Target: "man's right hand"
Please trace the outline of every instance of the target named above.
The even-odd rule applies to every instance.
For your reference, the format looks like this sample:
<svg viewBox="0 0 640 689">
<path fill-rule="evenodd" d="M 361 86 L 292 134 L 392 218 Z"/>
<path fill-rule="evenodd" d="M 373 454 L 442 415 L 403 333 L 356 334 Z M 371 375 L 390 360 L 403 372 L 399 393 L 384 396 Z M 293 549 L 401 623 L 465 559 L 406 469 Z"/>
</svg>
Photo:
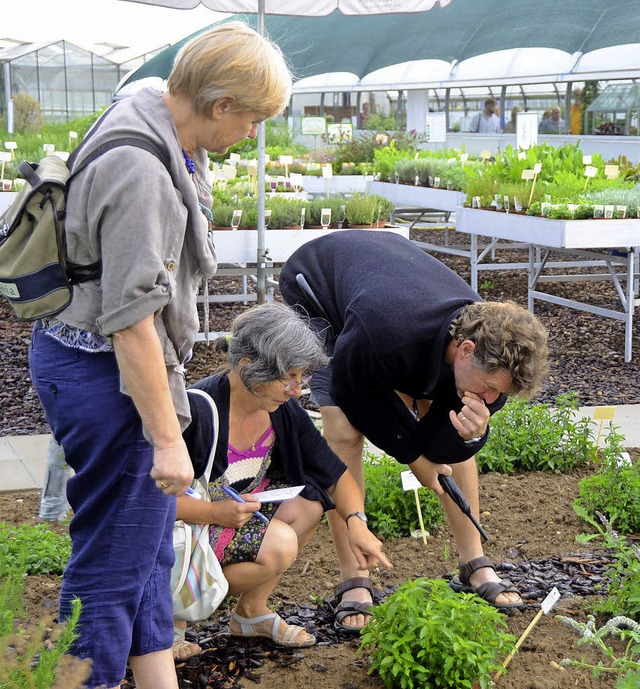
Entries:
<svg viewBox="0 0 640 689">
<path fill-rule="evenodd" d="M 446 464 L 437 464 L 432 462 L 422 455 L 417 459 L 408 465 L 411 470 L 422 485 L 432 490 L 438 495 L 442 495 L 444 491 L 438 480 L 438 474 L 448 476 L 452 475 L 452 470 L 450 466 Z"/>
</svg>

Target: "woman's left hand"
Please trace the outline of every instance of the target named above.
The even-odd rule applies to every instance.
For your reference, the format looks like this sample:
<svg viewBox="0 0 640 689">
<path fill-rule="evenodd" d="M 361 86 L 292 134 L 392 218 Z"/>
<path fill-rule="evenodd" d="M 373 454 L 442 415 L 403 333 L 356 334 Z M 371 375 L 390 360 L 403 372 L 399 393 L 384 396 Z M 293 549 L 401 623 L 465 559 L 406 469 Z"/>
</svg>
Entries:
<svg viewBox="0 0 640 689">
<path fill-rule="evenodd" d="M 379 539 L 370 531 L 365 523 L 357 519 L 352 519 L 348 529 L 348 533 L 349 543 L 358 563 L 359 568 L 365 570 L 380 564 L 390 569 L 394 567 L 383 551 L 383 546 Z"/>
</svg>

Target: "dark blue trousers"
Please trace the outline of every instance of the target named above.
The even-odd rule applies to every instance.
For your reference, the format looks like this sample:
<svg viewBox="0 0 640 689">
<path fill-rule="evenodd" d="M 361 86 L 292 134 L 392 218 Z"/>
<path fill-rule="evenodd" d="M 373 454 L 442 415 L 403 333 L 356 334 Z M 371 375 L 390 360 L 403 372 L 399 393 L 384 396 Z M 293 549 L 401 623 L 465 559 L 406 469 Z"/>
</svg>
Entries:
<svg viewBox="0 0 640 689">
<path fill-rule="evenodd" d="M 29 354 L 31 377 L 55 437 L 64 449 L 66 461 L 76 473 L 67 483 L 67 497 L 74 513 L 70 526 L 72 553 L 64 574 L 60 602 L 61 619 L 68 617 L 74 597 L 81 600 L 80 636 L 72 650 L 77 657 L 93 659 L 93 671 L 88 687 L 115 686 L 124 678 L 127 658 L 170 648 L 173 640 L 172 605 L 170 587 L 170 571 L 174 561 L 172 532 L 175 516 L 175 500 L 159 491 L 150 476 L 154 450 L 144 437 L 140 418 L 131 399 L 121 392 L 117 363 L 114 353 L 88 353 L 66 346 L 35 326 Z"/>
</svg>

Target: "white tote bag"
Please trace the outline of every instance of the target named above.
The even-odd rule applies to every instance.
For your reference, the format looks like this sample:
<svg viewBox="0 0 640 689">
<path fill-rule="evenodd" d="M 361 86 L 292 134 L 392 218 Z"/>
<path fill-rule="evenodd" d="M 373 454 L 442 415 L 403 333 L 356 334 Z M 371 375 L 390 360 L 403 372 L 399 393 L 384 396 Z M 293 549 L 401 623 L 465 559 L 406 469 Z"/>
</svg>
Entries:
<svg viewBox="0 0 640 689">
<path fill-rule="evenodd" d="M 175 563 L 172 570 L 171 581 L 174 619 L 193 622 L 208 618 L 218 607 L 228 592 L 228 583 L 216 556 L 209 542 L 209 525 L 191 524 L 178 519 L 174 524 L 173 541 L 175 556 Z M 201 396 L 206 402 L 205 406 L 212 415 L 212 434 L 208 459 L 203 475 L 193 481 L 192 487 L 201 500 L 210 501 L 208 486 L 216 448 L 219 424 L 217 408 L 214 401 L 206 392 L 196 389 L 189 389 L 187 394 Z"/>
</svg>

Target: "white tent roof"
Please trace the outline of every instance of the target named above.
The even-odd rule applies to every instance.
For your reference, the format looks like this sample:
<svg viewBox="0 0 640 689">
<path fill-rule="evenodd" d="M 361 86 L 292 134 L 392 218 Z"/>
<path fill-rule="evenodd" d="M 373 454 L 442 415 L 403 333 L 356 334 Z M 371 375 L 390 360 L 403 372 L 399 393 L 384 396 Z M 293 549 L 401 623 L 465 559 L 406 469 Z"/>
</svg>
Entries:
<svg viewBox="0 0 640 689">
<path fill-rule="evenodd" d="M 456 63 L 450 63 L 440 60 L 422 60 L 400 63 L 369 73 L 359 81 L 355 75 L 348 73 L 337 73 L 318 75 L 297 81 L 294 86 L 294 93 L 303 93 L 341 91 L 366 91 L 396 89 L 463 88 L 502 85 L 566 83 L 594 79 L 603 80 L 640 78 L 640 44 L 629 44 L 601 49 L 582 55 L 549 48 L 522 48 L 491 52 Z"/>
</svg>

